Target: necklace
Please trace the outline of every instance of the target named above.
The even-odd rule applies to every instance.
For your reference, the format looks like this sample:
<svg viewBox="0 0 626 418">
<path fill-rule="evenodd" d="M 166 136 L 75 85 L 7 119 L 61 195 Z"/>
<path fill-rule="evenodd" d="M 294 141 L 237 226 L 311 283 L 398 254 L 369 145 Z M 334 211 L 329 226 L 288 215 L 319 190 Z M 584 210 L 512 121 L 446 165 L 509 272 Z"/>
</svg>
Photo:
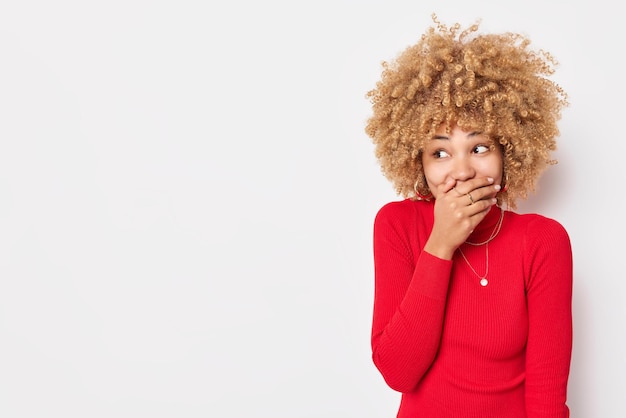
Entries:
<svg viewBox="0 0 626 418">
<path fill-rule="evenodd" d="M 486 277 L 487 277 L 489 270 L 489 260 L 488 243 L 486 243 L 486 267 L 484 275 L 479 275 L 469 262 L 465 255 L 461 249 L 460 246 L 458 249 L 463 258 L 471 270 L 480 280 L 480 285 L 484 287 L 488 285 L 488 281 Z"/>
<path fill-rule="evenodd" d="M 494 239 L 498 234 L 500 231 L 502 225 L 504 214 L 504 210 L 500 208 L 501 212 L 498 221 L 495 226 L 493 231 L 488 239 L 482 242 L 476 243 L 468 241 L 465 241 L 465 243 L 470 245 L 477 246 L 484 245 L 488 243 Z"/>
<path fill-rule="evenodd" d="M 500 208 L 501 212 L 500 217 L 489 238 L 485 241 L 479 243 L 475 243 L 466 241 L 464 242 L 470 245 L 477 246 L 485 245 L 486 260 L 485 263 L 486 266 L 484 275 L 479 275 L 470 263 L 460 247 L 458 249 L 461 255 L 466 263 L 474 274 L 480 279 L 479 284 L 483 287 L 487 286 L 489 282 L 487 277 L 489 270 L 489 254 L 488 243 L 492 241 L 498 234 L 501 228 L 503 221 L 504 214 L 504 210 Z"/>
</svg>

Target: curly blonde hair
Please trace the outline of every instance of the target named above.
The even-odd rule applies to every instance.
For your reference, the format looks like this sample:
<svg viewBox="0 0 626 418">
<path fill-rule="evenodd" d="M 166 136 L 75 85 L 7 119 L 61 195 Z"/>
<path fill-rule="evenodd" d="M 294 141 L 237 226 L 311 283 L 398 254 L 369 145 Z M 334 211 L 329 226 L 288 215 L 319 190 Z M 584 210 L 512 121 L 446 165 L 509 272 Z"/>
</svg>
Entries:
<svg viewBox="0 0 626 418">
<path fill-rule="evenodd" d="M 407 48 L 392 62 L 382 62 L 382 75 L 375 88 L 365 95 L 371 100 L 373 112 L 364 129 L 375 145 L 375 153 L 383 173 L 392 183 L 398 195 L 416 199 L 415 182 L 424 176 L 420 151 L 442 123 L 449 127 L 454 124 L 467 131 L 478 131 L 491 137 L 501 148 L 504 164 L 503 178 L 506 183 L 506 191 L 498 193 L 498 204 L 506 203 L 510 208 L 516 208 L 516 198 L 527 198 L 528 192 L 535 190 L 537 180 L 547 166 L 557 162 L 549 157 L 556 146 L 555 138 L 559 136 L 557 122 L 561 117 L 562 108 L 568 106 L 567 95 L 559 85 L 548 79 L 558 64 L 549 52 L 530 50 L 528 38 L 516 33 L 488 34 L 477 34 L 479 21 L 463 31 L 458 23 L 449 28 L 432 15 L 435 26 L 429 28 L 416 44 Z"/>
</svg>

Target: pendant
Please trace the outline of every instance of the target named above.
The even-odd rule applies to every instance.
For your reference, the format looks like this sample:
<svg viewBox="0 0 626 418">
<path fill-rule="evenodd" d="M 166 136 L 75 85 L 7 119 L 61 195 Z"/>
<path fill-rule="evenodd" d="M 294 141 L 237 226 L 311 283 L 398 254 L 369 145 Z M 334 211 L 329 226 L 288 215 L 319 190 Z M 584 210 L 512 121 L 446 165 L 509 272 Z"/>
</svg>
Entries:
<svg viewBox="0 0 626 418">
<path fill-rule="evenodd" d="M 486 278 L 482 278 L 480 281 L 481 286 L 485 287 L 486 286 L 488 285 L 488 280 Z"/>
</svg>

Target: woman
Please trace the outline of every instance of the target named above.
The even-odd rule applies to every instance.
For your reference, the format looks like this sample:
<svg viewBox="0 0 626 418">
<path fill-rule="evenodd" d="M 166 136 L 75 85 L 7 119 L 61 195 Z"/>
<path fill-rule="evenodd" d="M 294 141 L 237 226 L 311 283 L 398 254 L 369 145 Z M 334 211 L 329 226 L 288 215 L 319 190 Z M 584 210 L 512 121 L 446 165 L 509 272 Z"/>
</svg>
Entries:
<svg viewBox="0 0 626 418">
<path fill-rule="evenodd" d="M 374 222 L 375 291 L 371 342 L 374 363 L 391 389 L 402 393 L 397 417 L 434 418 L 562 418 L 570 416 L 566 401 L 572 342 L 572 252 L 568 234 L 558 222 L 540 215 L 514 213 L 516 200 L 532 192 L 541 173 L 552 163 L 550 152 L 554 150 L 561 110 L 568 104 L 565 92 L 549 78 L 557 64 L 548 53 L 531 51 L 529 39 L 517 34 L 479 34 L 477 23 L 462 32 L 458 24 L 448 28 L 433 17 L 435 25 L 392 62 L 383 63 L 383 73 L 375 88 L 368 93 L 374 110 L 366 125 L 383 172 L 404 199 L 383 205 Z"/>
</svg>

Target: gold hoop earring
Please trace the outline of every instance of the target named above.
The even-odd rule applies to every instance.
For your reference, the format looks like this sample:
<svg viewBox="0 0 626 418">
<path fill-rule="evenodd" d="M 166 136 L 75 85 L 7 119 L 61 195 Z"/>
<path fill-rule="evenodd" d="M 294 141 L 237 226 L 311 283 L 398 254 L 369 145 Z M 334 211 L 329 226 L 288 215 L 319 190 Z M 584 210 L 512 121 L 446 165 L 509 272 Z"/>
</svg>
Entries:
<svg viewBox="0 0 626 418">
<path fill-rule="evenodd" d="M 502 184 L 501 182 L 501 188 L 500 192 L 506 192 L 508 189 L 508 182 L 509 184 L 508 177 L 508 173 L 504 172 Z"/>
<path fill-rule="evenodd" d="M 425 184 L 423 176 L 420 176 L 415 182 L 413 187 L 417 200 L 430 201 L 432 197 L 432 193 Z M 423 191 L 426 190 L 426 192 Z"/>
</svg>

